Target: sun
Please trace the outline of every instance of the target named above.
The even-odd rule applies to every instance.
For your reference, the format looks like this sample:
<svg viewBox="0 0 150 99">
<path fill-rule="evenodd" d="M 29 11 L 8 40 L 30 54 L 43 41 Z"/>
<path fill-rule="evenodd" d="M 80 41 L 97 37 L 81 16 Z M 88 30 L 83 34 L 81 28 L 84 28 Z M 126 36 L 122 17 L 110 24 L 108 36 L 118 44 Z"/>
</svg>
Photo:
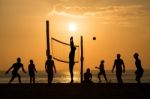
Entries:
<svg viewBox="0 0 150 99">
<path fill-rule="evenodd" d="M 75 23 L 71 22 L 71 24 L 70 22 L 68 26 L 69 32 L 75 32 L 77 28 Z"/>
</svg>

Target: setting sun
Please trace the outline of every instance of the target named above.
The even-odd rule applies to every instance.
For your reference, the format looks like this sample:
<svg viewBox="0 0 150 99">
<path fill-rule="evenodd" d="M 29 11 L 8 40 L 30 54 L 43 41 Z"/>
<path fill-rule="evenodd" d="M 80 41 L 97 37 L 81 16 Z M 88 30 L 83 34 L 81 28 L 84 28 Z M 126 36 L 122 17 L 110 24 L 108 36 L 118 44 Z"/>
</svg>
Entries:
<svg viewBox="0 0 150 99">
<path fill-rule="evenodd" d="M 75 32 L 77 28 L 75 23 L 69 23 L 69 27 L 67 28 L 69 28 L 69 32 Z"/>
</svg>

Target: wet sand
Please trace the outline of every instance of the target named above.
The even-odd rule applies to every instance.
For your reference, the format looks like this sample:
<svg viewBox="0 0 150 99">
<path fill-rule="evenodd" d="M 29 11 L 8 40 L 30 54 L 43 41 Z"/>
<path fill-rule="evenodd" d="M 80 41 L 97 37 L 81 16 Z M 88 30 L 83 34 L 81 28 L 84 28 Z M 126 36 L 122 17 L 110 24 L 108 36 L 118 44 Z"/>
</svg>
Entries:
<svg viewBox="0 0 150 99">
<path fill-rule="evenodd" d="M 0 84 L 0 99 L 150 99 L 150 83 L 146 83 L 142 84 L 142 87 L 139 87 L 137 84 L 133 83 L 126 83 L 122 85 L 119 85 L 115 83 L 107 84 L 103 83 L 87 84 L 89 85 L 74 83 L 75 84 L 57 83 L 53 84 L 50 86 L 46 85 L 48 84 L 36 84 L 32 85 L 28 84 L 20 84 L 22 85 L 16 84 L 10 84 L 12 85 L 6 84 Z"/>
</svg>

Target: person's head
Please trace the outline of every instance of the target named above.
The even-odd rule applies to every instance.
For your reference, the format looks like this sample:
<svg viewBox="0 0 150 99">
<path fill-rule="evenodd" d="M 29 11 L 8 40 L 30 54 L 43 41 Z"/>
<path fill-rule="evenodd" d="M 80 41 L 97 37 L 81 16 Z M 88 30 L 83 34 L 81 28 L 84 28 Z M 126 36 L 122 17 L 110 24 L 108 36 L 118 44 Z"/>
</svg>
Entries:
<svg viewBox="0 0 150 99">
<path fill-rule="evenodd" d="M 90 73 L 90 69 L 88 67 L 87 69 L 87 73 Z"/>
<path fill-rule="evenodd" d="M 31 58 L 30 63 L 33 64 L 33 60 Z"/>
<path fill-rule="evenodd" d="M 102 65 L 104 62 L 104 60 L 101 60 Z"/>
<path fill-rule="evenodd" d="M 117 55 L 117 59 L 120 59 L 120 56 L 122 55 L 118 54 Z"/>
<path fill-rule="evenodd" d="M 19 63 L 21 62 L 21 58 L 19 56 L 17 59 L 18 64 Z"/>
<path fill-rule="evenodd" d="M 70 39 L 73 39 L 73 37 L 72 35 Z"/>
<path fill-rule="evenodd" d="M 139 55 L 137 54 L 139 53 L 135 53 L 134 56 L 135 59 L 137 59 Z"/>
</svg>

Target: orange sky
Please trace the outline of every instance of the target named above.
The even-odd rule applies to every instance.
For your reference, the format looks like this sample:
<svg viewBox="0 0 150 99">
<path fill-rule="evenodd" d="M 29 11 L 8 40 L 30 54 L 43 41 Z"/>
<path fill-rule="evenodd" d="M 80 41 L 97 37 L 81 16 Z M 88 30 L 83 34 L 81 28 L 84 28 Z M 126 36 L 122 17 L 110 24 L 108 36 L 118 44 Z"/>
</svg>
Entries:
<svg viewBox="0 0 150 99">
<path fill-rule="evenodd" d="M 38 70 L 44 70 L 44 64 L 46 57 L 45 51 L 46 49 L 46 45 L 45 22 L 47 19 L 50 20 L 50 32 L 52 36 L 60 40 L 65 42 L 69 42 L 69 37 L 74 35 L 75 44 L 79 44 L 80 40 L 80 36 L 83 35 L 84 43 L 84 70 L 88 67 L 94 70 L 94 67 L 99 65 L 101 59 L 105 59 L 105 69 L 112 69 L 113 62 L 116 57 L 116 53 L 120 53 L 125 63 L 127 69 L 135 69 L 133 56 L 134 52 L 138 52 L 142 61 L 143 68 L 150 69 L 150 61 L 149 63 L 150 55 L 149 57 L 150 51 L 149 43 L 150 41 L 150 0 L 124 0 L 126 1 L 118 0 L 36 0 L 36 2 L 33 0 L 0 0 L 0 63 L 0 70 L 6 70 L 15 62 L 17 57 L 21 57 L 26 70 L 30 59 L 33 59 L 35 63 Z M 75 33 L 69 33 L 68 28 L 68 24 L 72 22 L 76 23 L 77 29 Z M 68 70 L 68 65 L 56 62 L 56 68 L 61 70 L 63 69 Z M 96 41 L 91 40 L 93 36 L 96 36 Z M 64 50 L 57 50 L 58 53 L 63 53 Z M 75 68 L 79 68 L 79 64 L 76 64 Z M 65 54 L 64 57 L 69 56 Z"/>
</svg>

